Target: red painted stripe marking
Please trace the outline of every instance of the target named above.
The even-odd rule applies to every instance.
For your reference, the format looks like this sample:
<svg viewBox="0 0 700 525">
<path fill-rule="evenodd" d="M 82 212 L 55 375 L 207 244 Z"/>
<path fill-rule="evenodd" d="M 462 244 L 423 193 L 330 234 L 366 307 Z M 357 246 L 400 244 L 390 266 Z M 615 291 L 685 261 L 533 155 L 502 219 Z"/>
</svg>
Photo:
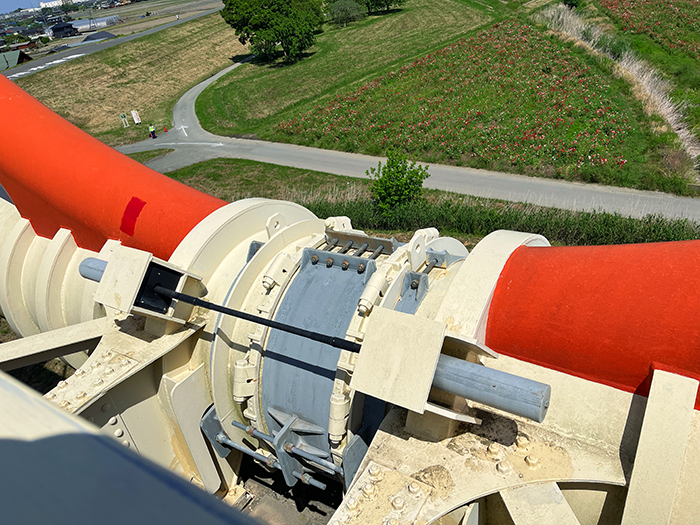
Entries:
<svg viewBox="0 0 700 525">
<path fill-rule="evenodd" d="M 126 207 L 123 215 L 120 228 L 121 232 L 125 233 L 126 235 L 133 236 L 135 231 L 136 222 L 141 212 L 146 204 L 146 202 L 136 197 L 132 197 L 132 198 Z"/>
</svg>

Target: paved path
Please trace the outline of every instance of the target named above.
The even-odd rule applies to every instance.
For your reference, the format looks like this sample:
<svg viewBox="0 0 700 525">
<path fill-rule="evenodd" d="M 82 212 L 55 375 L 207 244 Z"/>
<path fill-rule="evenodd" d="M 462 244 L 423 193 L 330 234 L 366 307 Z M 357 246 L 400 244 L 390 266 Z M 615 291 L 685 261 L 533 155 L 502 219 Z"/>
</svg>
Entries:
<svg viewBox="0 0 700 525">
<path fill-rule="evenodd" d="M 109 48 L 113 46 L 133 40 L 171 27 L 218 11 L 222 8 L 217 8 L 193 15 L 183 19 L 160 25 L 144 31 L 121 37 L 97 42 L 93 44 L 88 44 L 71 48 L 62 52 L 51 54 L 25 63 L 13 68 L 2 71 L 3 75 L 13 80 L 56 65 Z M 109 31 L 109 26 L 103 30 Z"/>
<path fill-rule="evenodd" d="M 656 214 L 676 218 L 680 217 L 700 221 L 700 199 L 674 196 L 669 194 L 521 176 L 489 171 L 441 165 L 430 165 L 429 171 L 431 176 L 425 183 L 426 187 L 483 197 L 522 202 L 565 209 L 585 211 L 606 211 L 634 217 Z M 365 171 L 376 165 L 381 158 L 272 142 L 216 136 L 202 129 L 194 111 L 194 103 L 199 94 L 210 84 L 242 63 L 238 63 L 225 69 L 187 92 L 175 105 L 173 116 L 175 126 L 167 133 L 160 133 L 157 138 L 118 148 L 123 154 L 162 148 L 174 148 L 174 152 L 146 163 L 153 169 L 165 173 L 199 162 L 216 158 L 240 158 L 354 177 L 365 177 Z"/>
</svg>

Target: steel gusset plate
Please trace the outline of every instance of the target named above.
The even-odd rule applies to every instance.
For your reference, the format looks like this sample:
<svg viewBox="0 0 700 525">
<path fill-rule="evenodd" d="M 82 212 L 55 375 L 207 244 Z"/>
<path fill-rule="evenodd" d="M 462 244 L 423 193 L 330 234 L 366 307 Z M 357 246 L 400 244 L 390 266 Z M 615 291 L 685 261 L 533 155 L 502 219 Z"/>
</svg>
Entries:
<svg viewBox="0 0 700 525">
<path fill-rule="evenodd" d="M 328 426 L 331 398 L 340 350 L 327 345 L 275 330 L 271 330 L 264 354 L 261 385 L 263 411 L 269 432 L 274 435 L 282 429 L 282 425 L 270 416 L 270 409 L 296 416 L 300 419 L 324 429 L 322 434 L 299 435 L 301 443 L 323 452 L 326 457 L 331 457 L 327 430 Z M 376 269 L 375 262 L 364 258 L 305 248 L 298 273 L 290 284 L 277 310 L 274 320 L 337 337 L 344 337 L 357 308 L 357 304 L 369 278 Z"/>
</svg>

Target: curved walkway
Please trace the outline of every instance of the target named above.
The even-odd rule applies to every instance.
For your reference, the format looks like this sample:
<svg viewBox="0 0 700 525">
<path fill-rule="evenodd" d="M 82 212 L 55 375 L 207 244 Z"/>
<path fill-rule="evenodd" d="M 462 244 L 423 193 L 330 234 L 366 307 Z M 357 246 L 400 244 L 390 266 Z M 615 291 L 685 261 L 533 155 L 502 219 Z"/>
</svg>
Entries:
<svg viewBox="0 0 700 525">
<path fill-rule="evenodd" d="M 467 168 L 432 164 L 429 168 L 431 176 L 425 183 L 425 187 L 482 197 L 529 203 L 544 206 L 581 211 L 605 211 L 633 217 L 642 217 L 649 214 L 657 214 L 672 218 L 686 218 L 700 222 L 700 199 L 676 196 L 668 194 L 581 183 L 576 183 Z M 194 103 L 201 92 L 212 83 L 251 58 L 252 56 L 227 68 L 191 89 L 176 103 L 173 114 L 174 126 L 168 133 L 160 133 L 156 140 L 148 139 L 139 143 L 117 148 L 122 153 L 132 153 L 162 148 L 174 148 L 174 152 L 146 163 L 153 169 L 165 173 L 199 162 L 216 158 L 239 158 L 353 177 L 367 178 L 364 172 L 384 158 L 286 144 L 213 135 L 202 128 L 195 114 Z"/>
</svg>

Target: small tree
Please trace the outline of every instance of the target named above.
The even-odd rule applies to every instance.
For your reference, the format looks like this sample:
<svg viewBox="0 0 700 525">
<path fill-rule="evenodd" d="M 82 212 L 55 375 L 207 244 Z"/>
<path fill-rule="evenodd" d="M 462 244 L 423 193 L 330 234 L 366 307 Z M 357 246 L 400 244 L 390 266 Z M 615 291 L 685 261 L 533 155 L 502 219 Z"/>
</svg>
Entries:
<svg viewBox="0 0 700 525">
<path fill-rule="evenodd" d="M 395 207 L 412 201 L 421 196 L 422 192 L 423 181 L 429 177 L 428 168 L 423 166 L 417 165 L 415 161 L 409 163 L 407 156 L 394 150 L 388 150 L 387 155 L 387 162 L 383 167 L 380 160 L 377 168 L 370 168 L 366 173 L 372 180 L 370 191 L 372 195 L 377 201 L 380 208 L 385 216 L 391 215 L 392 211 Z"/>
<path fill-rule="evenodd" d="M 362 6 L 353 0 L 336 0 L 335 2 L 331 3 L 329 11 L 332 19 L 338 26 L 347 26 L 347 23 L 362 19 L 365 15 Z"/>
</svg>

